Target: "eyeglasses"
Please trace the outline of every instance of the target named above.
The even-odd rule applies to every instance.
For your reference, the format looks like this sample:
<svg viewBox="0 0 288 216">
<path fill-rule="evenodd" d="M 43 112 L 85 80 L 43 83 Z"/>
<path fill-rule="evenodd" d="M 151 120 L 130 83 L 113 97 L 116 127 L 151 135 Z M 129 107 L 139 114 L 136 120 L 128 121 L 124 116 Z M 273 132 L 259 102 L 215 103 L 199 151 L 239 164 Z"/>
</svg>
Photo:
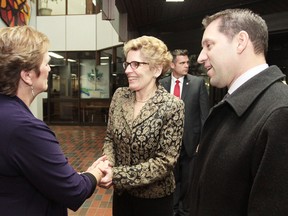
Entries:
<svg viewBox="0 0 288 216">
<path fill-rule="evenodd" d="M 123 62 L 123 69 L 124 67 L 125 71 L 130 64 L 130 67 L 134 70 L 138 68 L 141 64 L 148 65 L 150 64 L 146 62 L 131 61 L 133 62 Z"/>
</svg>

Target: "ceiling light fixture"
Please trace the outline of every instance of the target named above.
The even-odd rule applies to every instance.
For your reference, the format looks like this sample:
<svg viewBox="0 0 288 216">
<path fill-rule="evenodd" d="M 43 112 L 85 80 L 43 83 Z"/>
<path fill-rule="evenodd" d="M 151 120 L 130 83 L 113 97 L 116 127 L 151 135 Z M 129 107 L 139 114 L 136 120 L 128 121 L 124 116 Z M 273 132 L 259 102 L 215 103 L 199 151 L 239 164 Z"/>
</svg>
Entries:
<svg viewBox="0 0 288 216">
<path fill-rule="evenodd" d="M 109 58 L 110 57 L 103 56 L 99 58 L 102 60 L 108 60 Z"/>
<path fill-rule="evenodd" d="M 184 0 L 166 0 L 166 2 L 184 2 Z"/>
<path fill-rule="evenodd" d="M 56 53 L 52 52 L 48 52 L 49 56 L 59 59 L 63 59 L 64 57 Z"/>
</svg>

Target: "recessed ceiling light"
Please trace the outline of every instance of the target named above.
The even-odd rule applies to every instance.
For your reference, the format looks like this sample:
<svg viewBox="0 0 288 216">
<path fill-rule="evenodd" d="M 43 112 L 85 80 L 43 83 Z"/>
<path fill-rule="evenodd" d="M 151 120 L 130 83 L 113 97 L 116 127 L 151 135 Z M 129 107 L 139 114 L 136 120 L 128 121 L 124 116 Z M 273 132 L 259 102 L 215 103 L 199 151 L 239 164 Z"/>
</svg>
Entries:
<svg viewBox="0 0 288 216">
<path fill-rule="evenodd" d="M 52 52 L 48 52 L 49 56 L 59 59 L 63 59 L 64 57 L 56 53 Z"/>
<path fill-rule="evenodd" d="M 184 0 L 166 0 L 166 2 L 184 2 Z"/>
</svg>

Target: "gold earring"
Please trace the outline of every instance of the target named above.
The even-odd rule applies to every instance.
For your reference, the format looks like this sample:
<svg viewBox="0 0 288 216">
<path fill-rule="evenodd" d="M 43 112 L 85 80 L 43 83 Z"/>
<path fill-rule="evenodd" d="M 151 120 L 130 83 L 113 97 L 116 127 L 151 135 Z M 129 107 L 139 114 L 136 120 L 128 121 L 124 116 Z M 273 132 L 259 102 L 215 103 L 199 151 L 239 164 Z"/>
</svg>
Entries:
<svg viewBox="0 0 288 216">
<path fill-rule="evenodd" d="M 35 97 L 35 95 L 33 85 L 31 85 L 32 96 Z"/>
</svg>

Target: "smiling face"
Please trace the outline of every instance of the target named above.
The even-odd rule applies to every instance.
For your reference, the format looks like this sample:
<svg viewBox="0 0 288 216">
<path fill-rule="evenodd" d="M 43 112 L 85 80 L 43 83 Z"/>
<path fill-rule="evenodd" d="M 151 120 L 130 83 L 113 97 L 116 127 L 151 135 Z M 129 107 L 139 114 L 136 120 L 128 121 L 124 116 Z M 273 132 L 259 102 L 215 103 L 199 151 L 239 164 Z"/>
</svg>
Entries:
<svg viewBox="0 0 288 216">
<path fill-rule="evenodd" d="M 151 69 L 151 67 L 149 67 L 149 64 L 140 64 L 138 68 L 134 69 L 131 68 L 131 65 L 128 65 L 125 71 L 125 73 L 127 76 L 129 84 L 129 88 L 134 91 L 145 91 L 152 88 L 156 85 L 156 77 L 160 76 L 161 71 L 157 73 L 157 69 Z M 141 56 L 141 54 L 140 50 L 131 50 L 127 53 L 126 62 L 128 62 L 129 63 L 133 61 L 141 62 L 145 62 L 149 63 Z"/>
<path fill-rule="evenodd" d="M 220 88 L 229 87 L 235 78 L 237 72 L 236 69 L 241 63 L 237 61 L 237 45 L 234 39 L 230 39 L 222 33 L 219 32 L 218 27 L 220 23 L 220 19 L 217 19 L 208 25 L 204 32 L 202 39 L 202 49 L 199 55 L 198 59 L 198 63 L 203 64 L 207 70 L 207 74 L 210 78 L 210 83 L 214 86 Z"/>
</svg>

